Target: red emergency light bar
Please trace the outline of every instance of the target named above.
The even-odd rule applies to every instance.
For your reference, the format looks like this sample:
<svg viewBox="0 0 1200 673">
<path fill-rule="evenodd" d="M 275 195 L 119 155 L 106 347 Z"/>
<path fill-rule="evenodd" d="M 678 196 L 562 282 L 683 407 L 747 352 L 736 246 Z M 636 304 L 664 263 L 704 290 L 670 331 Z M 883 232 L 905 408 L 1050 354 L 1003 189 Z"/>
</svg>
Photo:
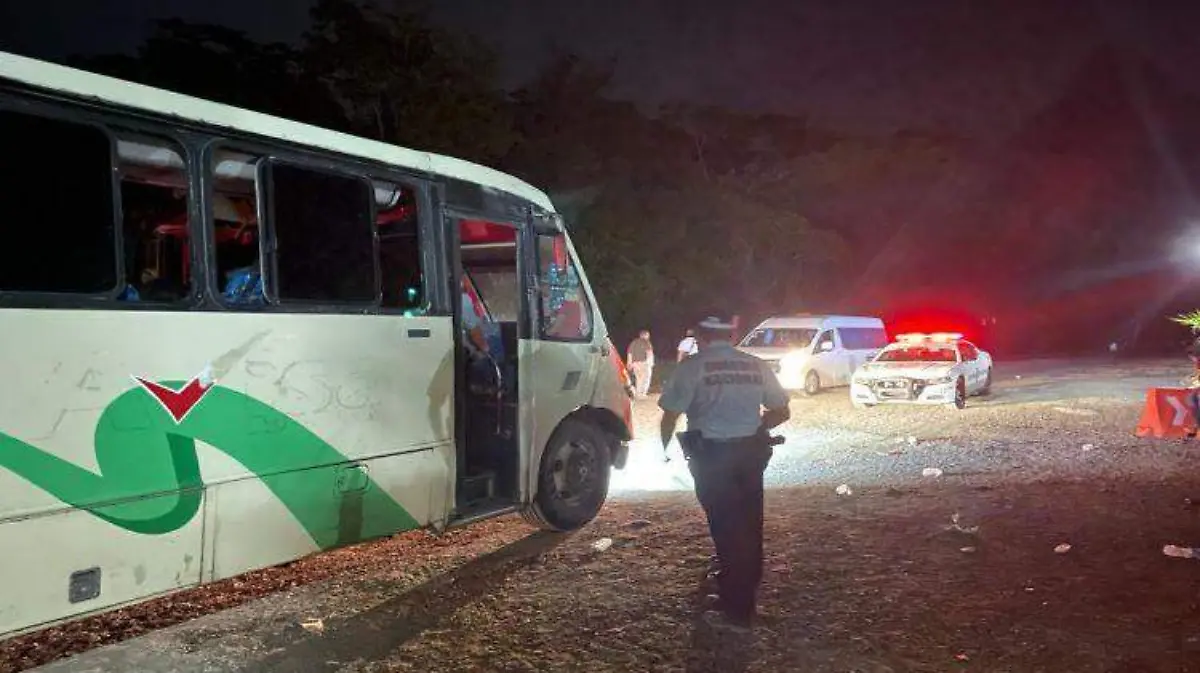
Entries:
<svg viewBox="0 0 1200 673">
<path fill-rule="evenodd" d="M 948 333 L 940 332 L 927 334 L 923 333 L 912 333 L 900 334 L 895 337 L 897 342 L 915 343 L 924 342 L 947 343 L 953 343 L 964 338 L 961 333 Z"/>
</svg>

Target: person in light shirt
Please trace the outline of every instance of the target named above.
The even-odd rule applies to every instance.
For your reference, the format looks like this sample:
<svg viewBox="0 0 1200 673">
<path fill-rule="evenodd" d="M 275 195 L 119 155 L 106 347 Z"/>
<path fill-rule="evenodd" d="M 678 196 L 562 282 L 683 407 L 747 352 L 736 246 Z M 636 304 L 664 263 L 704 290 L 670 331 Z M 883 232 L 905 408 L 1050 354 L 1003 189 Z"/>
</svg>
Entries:
<svg viewBox="0 0 1200 673">
<path fill-rule="evenodd" d="M 698 343 L 695 337 L 695 331 L 692 329 L 687 329 L 685 336 L 680 342 L 677 348 L 677 362 L 681 362 L 688 357 L 699 353 Z"/>
<path fill-rule="evenodd" d="M 635 393 L 638 398 L 644 398 L 648 396 L 654 365 L 654 355 L 650 332 L 642 329 L 638 338 L 631 342 L 627 350 L 627 368 L 634 375 Z"/>
</svg>

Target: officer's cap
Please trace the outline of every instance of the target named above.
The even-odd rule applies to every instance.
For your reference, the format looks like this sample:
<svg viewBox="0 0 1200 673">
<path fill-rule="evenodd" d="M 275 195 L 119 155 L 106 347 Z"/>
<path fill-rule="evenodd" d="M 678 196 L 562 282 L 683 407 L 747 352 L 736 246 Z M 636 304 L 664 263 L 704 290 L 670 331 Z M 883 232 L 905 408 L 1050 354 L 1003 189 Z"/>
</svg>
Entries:
<svg viewBox="0 0 1200 673">
<path fill-rule="evenodd" d="M 732 331 L 734 328 L 733 323 L 724 321 L 719 318 L 710 316 L 701 321 L 698 325 L 700 329 L 712 331 Z"/>
</svg>

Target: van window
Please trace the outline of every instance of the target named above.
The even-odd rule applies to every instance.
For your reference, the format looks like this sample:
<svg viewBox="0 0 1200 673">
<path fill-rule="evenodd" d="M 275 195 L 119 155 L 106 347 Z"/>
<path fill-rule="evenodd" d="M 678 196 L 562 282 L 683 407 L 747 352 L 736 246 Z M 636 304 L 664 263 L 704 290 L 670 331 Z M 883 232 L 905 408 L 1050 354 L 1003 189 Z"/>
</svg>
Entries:
<svg viewBox="0 0 1200 673">
<path fill-rule="evenodd" d="M 835 344 L 833 331 L 827 330 L 821 334 L 814 346 L 814 353 L 818 353 L 822 351 L 824 343 Z"/>
<path fill-rule="evenodd" d="M 888 344 L 887 334 L 883 328 L 867 328 L 841 327 L 838 331 L 844 348 L 848 350 L 879 350 Z"/>
<path fill-rule="evenodd" d="M 755 348 L 805 348 L 810 344 L 817 333 L 817 329 L 803 328 L 782 328 L 760 327 L 745 337 L 740 346 Z"/>
</svg>

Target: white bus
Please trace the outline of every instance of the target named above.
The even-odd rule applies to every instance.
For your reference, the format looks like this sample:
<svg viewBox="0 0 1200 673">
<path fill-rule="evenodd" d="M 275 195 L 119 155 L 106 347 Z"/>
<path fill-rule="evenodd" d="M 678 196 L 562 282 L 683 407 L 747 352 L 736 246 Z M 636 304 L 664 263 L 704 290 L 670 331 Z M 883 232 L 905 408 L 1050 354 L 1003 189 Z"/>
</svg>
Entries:
<svg viewBox="0 0 1200 673">
<path fill-rule="evenodd" d="M 459 160 L 410 150 L 0 52 L 0 473 L 0 638 L 284 562 L 319 551 L 420 527 L 437 530 L 516 510 L 548 529 L 572 530 L 594 518 L 606 498 L 610 467 L 623 468 L 632 417 L 623 371 L 562 221 L 545 194 L 510 176 Z M 481 360 L 467 356 L 464 332 L 478 322 L 489 347 Z"/>
</svg>

